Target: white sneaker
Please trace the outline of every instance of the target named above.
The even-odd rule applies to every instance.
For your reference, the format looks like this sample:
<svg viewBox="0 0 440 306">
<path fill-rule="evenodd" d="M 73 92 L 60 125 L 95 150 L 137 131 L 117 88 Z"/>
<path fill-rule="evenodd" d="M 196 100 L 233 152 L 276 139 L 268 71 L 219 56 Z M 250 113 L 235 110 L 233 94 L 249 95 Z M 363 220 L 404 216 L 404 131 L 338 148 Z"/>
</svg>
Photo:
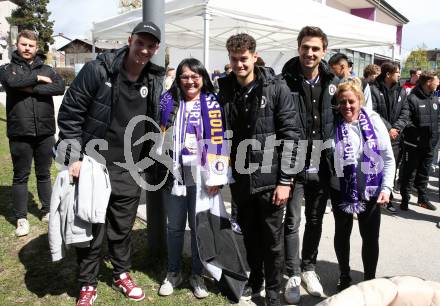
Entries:
<svg viewBox="0 0 440 306">
<path fill-rule="evenodd" d="M 332 207 L 331 202 L 329 199 L 326 204 L 325 213 L 326 214 L 328 214 L 332 212 Z"/>
<path fill-rule="evenodd" d="M 204 282 L 203 278 L 199 275 L 192 275 L 189 280 L 190 284 L 193 289 L 194 296 L 200 299 L 205 298 L 209 295 L 209 294 L 205 285 Z"/>
<path fill-rule="evenodd" d="M 159 291 L 159 295 L 164 296 L 168 296 L 172 294 L 174 289 L 175 288 L 179 286 L 182 282 L 182 277 L 180 271 L 179 273 L 175 272 L 168 272 L 165 279 L 160 287 Z"/>
<path fill-rule="evenodd" d="M 288 280 L 285 286 L 284 298 L 288 305 L 289 304 L 298 304 L 301 298 L 300 291 L 301 278 L 298 276 L 293 276 L 288 279 Z"/>
<path fill-rule="evenodd" d="M 314 272 L 316 271 L 307 271 L 301 273 L 301 278 L 305 285 L 305 289 L 313 296 L 317 296 L 318 297 L 323 296 L 323 288 L 321 284 L 318 275 Z"/>
<path fill-rule="evenodd" d="M 46 213 L 41 219 L 41 221 L 45 223 L 49 223 L 50 214 L 48 213 Z"/>
<path fill-rule="evenodd" d="M 22 218 L 17 220 L 17 227 L 15 233 L 17 237 L 25 236 L 29 234 L 30 228 L 28 220 L 24 218 Z"/>
</svg>

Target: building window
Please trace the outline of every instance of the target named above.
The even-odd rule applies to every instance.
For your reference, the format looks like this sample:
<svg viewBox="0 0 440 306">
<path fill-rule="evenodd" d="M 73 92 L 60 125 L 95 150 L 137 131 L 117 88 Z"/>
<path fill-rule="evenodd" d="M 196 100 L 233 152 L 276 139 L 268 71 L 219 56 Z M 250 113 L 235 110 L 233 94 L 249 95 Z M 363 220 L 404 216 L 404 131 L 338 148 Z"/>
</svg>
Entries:
<svg viewBox="0 0 440 306">
<path fill-rule="evenodd" d="M 69 63 L 70 61 L 70 66 L 74 66 L 75 62 L 75 59 L 74 58 L 70 58 Z"/>
</svg>

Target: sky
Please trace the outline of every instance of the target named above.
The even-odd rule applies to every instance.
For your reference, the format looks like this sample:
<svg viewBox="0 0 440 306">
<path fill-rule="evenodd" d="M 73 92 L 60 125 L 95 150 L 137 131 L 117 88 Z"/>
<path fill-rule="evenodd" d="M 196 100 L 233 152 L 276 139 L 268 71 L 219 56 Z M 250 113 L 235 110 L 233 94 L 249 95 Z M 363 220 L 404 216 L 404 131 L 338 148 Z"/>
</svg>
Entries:
<svg viewBox="0 0 440 306">
<path fill-rule="evenodd" d="M 63 33 L 70 38 L 87 38 L 89 32 L 92 27 L 92 22 L 102 20 L 117 15 L 119 11 L 118 4 L 119 0 L 50 0 L 48 8 L 51 13 L 50 19 L 55 21 L 54 33 Z M 440 0 L 387 0 L 387 2 L 408 19 L 411 21 L 403 27 L 403 38 L 402 47 L 405 53 L 423 44 L 429 49 L 440 48 L 440 35 L 437 34 L 440 27 Z M 290 0 L 293 1 L 302 1 L 300 0 Z"/>
</svg>

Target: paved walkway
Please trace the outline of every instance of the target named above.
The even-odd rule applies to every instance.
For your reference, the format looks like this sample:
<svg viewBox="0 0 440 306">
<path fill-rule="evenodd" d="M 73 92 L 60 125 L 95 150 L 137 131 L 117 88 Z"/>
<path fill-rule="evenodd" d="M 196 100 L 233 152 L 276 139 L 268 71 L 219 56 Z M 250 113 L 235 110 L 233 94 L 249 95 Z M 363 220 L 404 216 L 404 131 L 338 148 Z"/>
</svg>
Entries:
<svg viewBox="0 0 440 306">
<path fill-rule="evenodd" d="M 377 271 L 377 276 L 411 275 L 440 282 L 440 229 L 435 226 L 440 219 L 438 171 L 434 176 L 430 177 L 429 188 L 430 199 L 439 209 L 435 211 L 426 210 L 415 205 L 417 198 L 412 195 L 409 212 L 400 211 L 395 215 L 391 215 L 384 211 L 382 217 L 380 240 L 380 253 Z M 323 223 L 323 231 L 319 250 L 317 270 L 324 287 L 325 294 L 329 296 L 335 293 L 339 274 L 335 253 L 333 247 L 334 223 L 333 215 L 330 213 L 325 215 Z M 354 282 L 362 281 L 361 241 L 355 220 L 351 241 L 351 261 L 352 275 Z M 314 305 L 322 299 L 309 296 L 302 288 L 302 299 L 301 306 Z M 140 205 L 140 216 L 145 219 L 145 205 Z M 59 106 L 63 97 L 55 97 L 56 110 Z M 4 105 L 5 101 L 5 94 L 0 92 L 0 103 Z M 396 195 L 397 208 L 400 201 L 400 196 Z M 189 245 L 185 244 L 186 253 L 189 254 Z M 260 305 L 263 300 L 258 299 L 253 301 Z M 301 238 L 304 228 L 304 221 L 301 225 Z M 229 202 L 229 195 L 225 193 L 225 200 Z M 250 305 L 251 303 L 243 302 L 239 305 Z M 185 239 L 187 243 L 190 239 Z"/>
</svg>

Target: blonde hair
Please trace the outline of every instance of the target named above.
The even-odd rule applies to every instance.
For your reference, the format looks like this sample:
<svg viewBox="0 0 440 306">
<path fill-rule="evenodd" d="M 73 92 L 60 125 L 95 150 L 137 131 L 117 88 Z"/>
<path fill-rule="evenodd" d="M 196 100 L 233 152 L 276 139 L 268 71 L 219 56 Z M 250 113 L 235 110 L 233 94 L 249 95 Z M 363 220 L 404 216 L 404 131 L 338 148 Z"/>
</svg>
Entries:
<svg viewBox="0 0 440 306">
<path fill-rule="evenodd" d="M 344 79 L 338 84 L 336 93 L 335 94 L 337 99 L 339 100 L 339 98 L 340 94 L 346 91 L 352 91 L 358 98 L 360 102 L 360 105 L 363 106 L 365 102 L 365 100 L 362 87 L 362 82 L 359 78 L 355 77 L 353 78 L 348 78 Z"/>
</svg>

